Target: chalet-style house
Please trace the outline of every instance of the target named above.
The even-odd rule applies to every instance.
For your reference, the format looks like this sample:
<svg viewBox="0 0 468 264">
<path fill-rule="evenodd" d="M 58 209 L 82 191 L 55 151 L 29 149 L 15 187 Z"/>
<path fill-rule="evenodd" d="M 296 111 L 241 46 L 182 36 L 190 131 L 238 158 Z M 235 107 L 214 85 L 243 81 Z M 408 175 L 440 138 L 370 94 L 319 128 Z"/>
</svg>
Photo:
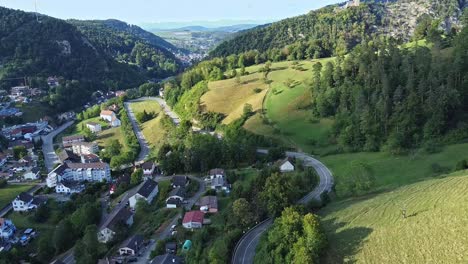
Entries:
<svg viewBox="0 0 468 264">
<path fill-rule="evenodd" d="M 149 204 L 151 204 L 154 198 L 157 194 L 159 190 L 158 187 L 158 183 L 150 179 L 145 181 L 139 186 L 139 187 L 137 191 L 134 195 L 129 198 L 129 204 L 131 208 L 135 209 L 138 201 L 142 199 L 143 200 L 144 200 Z"/>
<path fill-rule="evenodd" d="M 169 208 L 177 208 L 183 202 L 185 198 L 186 192 L 184 187 L 176 187 L 176 188 L 172 190 L 169 194 L 169 196 L 166 200 L 166 207 Z"/>
<path fill-rule="evenodd" d="M 143 174 L 145 178 L 151 178 L 153 174 L 156 167 L 154 162 L 148 161 L 146 162 L 145 162 L 141 165 L 142 171 L 143 169 Z"/>
<path fill-rule="evenodd" d="M 200 211 L 190 211 L 186 213 L 185 213 L 182 224 L 184 228 L 189 229 L 202 228 L 204 216 L 204 213 Z"/>
<path fill-rule="evenodd" d="M 293 159 L 289 158 L 287 158 L 279 162 L 278 167 L 279 165 L 280 172 L 284 173 L 288 172 L 292 172 L 296 169 L 295 168 Z"/>
<path fill-rule="evenodd" d="M 225 171 L 222 169 L 213 169 L 209 171 L 209 176 L 208 181 L 209 179 L 211 189 L 218 191 L 218 192 L 223 191 L 228 193 L 229 192 L 231 187 L 226 178 Z"/>
<path fill-rule="evenodd" d="M 124 256 L 133 256 L 137 255 L 139 251 L 143 246 L 144 239 L 143 236 L 139 235 L 133 235 L 123 242 L 119 248 L 119 255 Z"/>
<path fill-rule="evenodd" d="M 102 110 L 100 114 L 100 118 L 108 122 L 113 127 L 117 127 L 121 125 L 121 121 L 119 120 L 114 112 L 109 110 Z"/>
<path fill-rule="evenodd" d="M 97 143 L 95 142 L 77 142 L 72 144 L 72 150 L 75 154 L 80 156 L 82 155 L 95 154 L 99 152 L 99 148 Z"/>
<path fill-rule="evenodd" d="M 205 196 L 201 198 L 200 199 L 197 203 L 198 206 L 200 207 L 200 211 L 211 213 L 217 213 L 218 211 L 218 201 L 216 196 Z"/>
<path fill-rule="evenodd" d="M 124 224 L 128 226 L 133 225 L 133 214 L 127 208 L 123 207 L 119 209 L 111 213 L 111 214 L 99 229 L 98 234 L 98 241 L 102 243 L 107 243 L 111 241 L 116 233 L 116 226 L 119 224 Z"/>
<path fill-rule="evenodd" d="M 86 125 L 87 128 L 91 130 L 90 131 L 94 133 L 98 133 L 102 131 L 102 128 L 100 124 L 95 122 L 88 122 Z"/>
<path fill-rule="evenodd" d="M 186 176 L 173 176 L 171 180 L 171 184 L 173 188 L 180 187 L 185 187 L 187 186 L 189 182 L 189 178 Z"/>
<path fill-rule="evenodd" d="M 67 181 L 63 181 L 58 183 L 57 184 L 55 188 L 56 192 L 56 193 L 71 194 L 77 193 L 81 193 L 85 188 L 84 184 L 83 184 L 79 182 Z"/>
<path fill-rule="evenodd" d="M 34 199 L 34 197 L 28 193 L 24 192 L 22 193 L 21 193 L 13 200 L 12 205 L 14 211 L 17 212 L 24 212 L 36 209 L 38 207 L 39 203 L 37 199 Z"/>
</svg>

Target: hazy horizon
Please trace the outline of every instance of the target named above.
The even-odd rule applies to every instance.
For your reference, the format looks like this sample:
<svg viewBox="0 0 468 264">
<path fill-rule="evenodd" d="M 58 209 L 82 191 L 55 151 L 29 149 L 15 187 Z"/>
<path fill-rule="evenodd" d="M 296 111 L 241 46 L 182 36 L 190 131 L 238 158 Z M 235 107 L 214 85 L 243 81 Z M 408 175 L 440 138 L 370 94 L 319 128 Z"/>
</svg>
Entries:
<svg viewBox="0 0 468 264">
<path fill-rule="evenodd" d="M 97 1 L 85 0 L 79 1 L 47 0 L 37 0 L 37 12 L 43 14 L 63 19 L 118 19 L 134 25 L 163 24 L 179 24 L 184 26 L 197 25 L 203 26 L 213 23 L 212 27 L 227 26 L 237 24 L 247 24 L 238 21 L 250 21 L 254 24 L 263 24 L 306 13 L 312 10 L 334 3 L 343 2 L 339 0 L 310 1 L 304 0 L 291 0 L 279 2 L 260 0 L 254 2 L 247 0 L 239 0 L 234 4 L 228 3 L 222 4 L 214 0 L 201 0 L 196 2 L 188 0 L 179 0 L 159 2 L 150 2 L 143 0 L 135 0 L 131 2 L 123 0 L 101 0 Z M 35 0 L 0 0 L 0 6 L 32 12 L 36 10 Z M 229 24 L 217 23 L 229 21 Z"/>
</svg>

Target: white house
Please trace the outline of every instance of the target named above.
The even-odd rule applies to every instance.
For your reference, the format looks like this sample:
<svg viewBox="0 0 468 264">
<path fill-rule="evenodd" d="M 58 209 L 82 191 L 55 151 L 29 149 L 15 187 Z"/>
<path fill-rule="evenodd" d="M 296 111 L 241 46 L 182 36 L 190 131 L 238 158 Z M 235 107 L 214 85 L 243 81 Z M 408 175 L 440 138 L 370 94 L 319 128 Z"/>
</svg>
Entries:
<svg viewBox="0 0 468 264">
<path fill-rule="evenodd" d="M 95 154 L 98 153 L 99 149 L 98 144 L 94 142 L 77 142 L 72 144 L 72 150 L 75 154 L 80 156 L 83 155 Z"/>
<path fill-rule="evenodd" d="M 169 196 L 166 200 L 166 207 L 169 208 L 176 208 L 184 201 L 186 192 L 184 187 L 176 187 L 176 188 L 172 190 L 169 194 Z"/>
<path fill-rule="evenodd" d="M 57 183 L 56 188 L 55 186 L 56 193 L 72 194 L 75 193 L 81 193 L 85 188 L 84 184 L 77 182 L 64 181 L 62 182 Z"/>
<path fill-rule="evenodd" d="M 26 180 L 35 180 L 39 179 L 40 175 L 40 169 L 36 167 L 32 169 L 24 174 L 23 177 Z"/>
<path fill-rule="evenodd" d="M 280 172 L 284 173 L 287 172 L 293 172 L 295 169 L 295 167 L 293 163 L 293 160 L 289 158 L 286 158 L 286 159 L 280 162 L 279 165 Z"/>
<path fill-rule="evenodd" d="M 59 182 L 66 181 L 70 181 L 81 182 L 85 181 L 92 182 L 101 182 L 105 181 L 110 182 L 111 178 L 110 169 L 109 165 L 106 163 L 99 162 L 97 163 L 65 163 L 60 165 L 48 174 L 46 181 L 49 188 L 55 187 Z"/>
<path fill-rule="evenodd" d="M 91 132 L 96 133 L 101 132 L 102 130 L 102 128 L 100 124 L 95 122 L 90 122 L 86 124 L 86 126 Z"/>
<path fill-rule="evenodd" d="M 221 191 L 230 192 L 230 185 L 227 181 L 224 170 L 217 168 L 219 169 L 214 169 L 210 170 L 209 175 L 209 179 L 211 187 L 211 189 L 218 191 Z"/>
<path fill-rule="evenodd" d="M 143 247 L 143 243 L 144 241 L 143 236 L 139 235 L 133 235 L 122 243 L 122 244 L 119 248 L 119 253 L 122 257 L 122 255 L 129 256 L 134 256 L 138 254 L 139 250 Z"/>
<path fill-rule="evenodd" d="M 20 212 L 29 211 L 37 208 L 37 205 L 33 203 L 34 199 L 33 196 L 25 192 L 21 193 L 13 200 L 12 205 L 14 211 L 16 212 Z"/>
<path fill-rule="evenodd" d="M 121 124 L 120 120 L 119 120 L 114 112 L 109 110 L 102 110 L 100 114 L 100 118 L 110 123 L 112 127 L 117 127 L 121 125 Z"/>
<path fill-rule="evenodd" d="M 98 241 L 102 243 L 107 243 L 111 241 L 116 233 L 116 225 L 120 223 L 130 226 L 133 224 L 133 215 L 126 207 L 122 207 L 111 213 L 111 214 L 104 223 L 99 229 L 97 236 L 98 236 Z"/>
<path fill-rule="evenodd" d="M 146 178 L 151 177 L 153 174 L 155 169 L 155 165 L 154 162 L 148 161 L 146 162 L 145 162 L 141 165 L 142 171 L 143 169 L 143 173 L 145 177 Z"/>
<path fill-rule="evenodd" d="M 16 228 L 11 220 L 9 219 L 4 218 L 0 218 L 0 238 L 7 239 L 8 239 L 12 238 L 16 230 Z"/>
<path fill-rule="evenodd" d="M 200 211 L 189 211 L 191 212 L 187 212 L 184 216 L 182 224 L 184 228 L 191 229 L 198 228 L 202 228 L 204 216 L 204 213 Z"/>
<path fill-rule="evenodd" d="M 157 194 L 158 192 L 158 183 L 150 179 L 149 179 L 140 185 L 137 191 L 134 195 L 129 198 L 129 204 L 131 208 L 135 209 L 137 204 L 138 200 L 142 199 L 146 201 L 149 205 Z"/>
</svg>

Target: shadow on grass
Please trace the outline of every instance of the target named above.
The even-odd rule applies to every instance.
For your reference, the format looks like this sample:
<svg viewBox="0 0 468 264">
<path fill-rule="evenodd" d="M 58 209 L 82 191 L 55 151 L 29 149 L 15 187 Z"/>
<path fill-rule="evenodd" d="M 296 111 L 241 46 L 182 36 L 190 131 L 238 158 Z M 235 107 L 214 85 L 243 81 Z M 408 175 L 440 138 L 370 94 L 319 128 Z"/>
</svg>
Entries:
<svg viewBox="0 0 468 264">
<path fill-rule="evenodd" d="M 253 79 L 242 81 L 242 84 L 246 85 L 245 84 L 253 83 L 259 81 L 259 78 L 253 78 Z"/>
<path fill-rule="evenodd" d="M 99 135 L 97 138 L 97 140 L 101 140 L 113 137 L 115 135 L 111 134 L 106 134 L 102 135 Z"/>
<path fill-rule="evenodd" d="M 361 248 L 366 238 L 372 233 L 373 229 L 366 227 L 354 227 L 346 228 L 347 223 L 343 222 L 337 222 L 336 219 L 331 219 L 323 222 L 323 225 L 327 227 L 328 233 L 329 247 L 325 256 L 324 263 L 356 263 L 356 260 L 354 258 Z M 339 231 L 337 230 L 342 229 Z"/>
</svg>

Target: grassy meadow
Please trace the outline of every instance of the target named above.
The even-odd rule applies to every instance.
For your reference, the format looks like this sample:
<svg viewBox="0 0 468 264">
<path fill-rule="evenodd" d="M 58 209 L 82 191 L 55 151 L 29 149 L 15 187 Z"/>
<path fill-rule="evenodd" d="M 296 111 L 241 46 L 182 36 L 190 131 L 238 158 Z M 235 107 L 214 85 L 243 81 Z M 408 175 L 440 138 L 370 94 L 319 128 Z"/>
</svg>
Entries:
<svg viewBox="0 0 468 264">
<path fill-rule="evenodd" d="M 22 184 L 20 185 L 7 185 L 7 186 L 0 189 L 0 208 L 2 208 L 13 201 L 17 195 L 18 195 L 22 192 L 28 191 L 33 185 L 34 184 Z"/>
<path fill-rule="evenodd" d="M 154 148 L 158 148 L 163 142 L 167 134 L 165 130 L 162 125 L 161 120 L 163 116 L 163 112 L 159 104 L 156 101 L 148 100 L 146 101 L 137 102 L 133 102 L 129 105 L 135 115 L 144 111 L 148 112 L 153 112 L 157 115 L 156 118 L 140 124 L 140 127 L 144 136 L 146 140 L 150 145 L 150 146 Z"/>
<path fill-rule="evenodd" d="M 468 195 L 468 171 L 450 175 L 444 178 L 429 180 L 406 186 L 387 193 L 332 203 L 320 212 L 323 225 L 329 239 L 329 248 L 323 260 L 324 263 L 451 263 L 468 263 Z M 402 209 L 406 210 L 406 219 L 402 213 Z"/>
<path fill-rule="evenodd" d="M 203 107 L 205 111 L 211 111 L 224 114 L 227 117 L 223 120 L 223 124 L 227 124 L 241 117 L 243 113 L 244 104 L 251 104 L 254 111 L 261 110 L 263 99 L 268 89 L 268 85 L 263 82 L 261 73 L 255 73 L 241 77 L 241 84 L 236 83 L 236 78 L 212 82 L 208 84 L 209 91 L 202 96 L 200 102 L 201 107 Z"/>
</svg>

